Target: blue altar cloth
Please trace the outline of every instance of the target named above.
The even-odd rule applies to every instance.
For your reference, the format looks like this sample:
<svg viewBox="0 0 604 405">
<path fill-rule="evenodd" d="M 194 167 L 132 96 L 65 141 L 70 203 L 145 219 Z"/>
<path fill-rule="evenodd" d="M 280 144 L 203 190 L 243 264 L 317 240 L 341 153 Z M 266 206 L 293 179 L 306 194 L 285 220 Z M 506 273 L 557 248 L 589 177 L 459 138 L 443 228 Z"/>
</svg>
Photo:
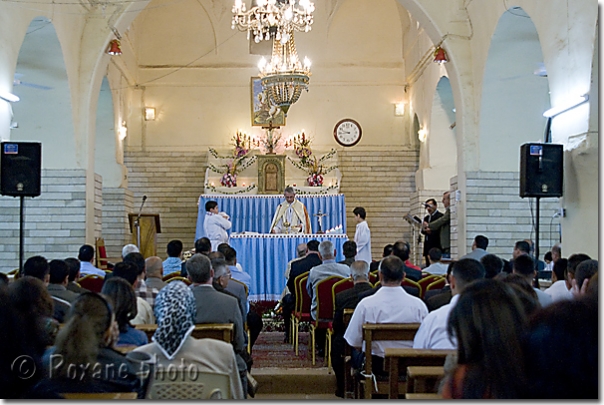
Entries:
<svg viewBox="0 0 604 405">
<path fill-rule="evenodd" d="M 281 195 L 200 195 L 198 206 L 198 216 L 196 228 L 195 240 L 205 236 L 203 225 L 206 214 L 205 207 L 206 202 L 212 200 L 217 201 L 219 211 L 228 213 L 233 226 L 228 233 L 254 232 L 263 233 L 269 233 L 271 222 L 277 207 L 285 198 Z M 318 217 L 314 216 L 320 211 L 327 214 L 322 220 L 322 230 L 324 231 L 342 224 L 342 232 L 346 234 L 346 212 L 345 199 L 343 193 L 333 195 L 297 195 L 297 199 L 301 201 L 306 207 L 311 220 L 312 232 L 318 232 Z"/>
<path fill-rule="evenodd" d="M 296 257 L 296 245 L 315 239 L 319 241 L 328 240 L 332 241 L 337 252 L 336 261 L 343 261 L 342 246 L 349 238 L 344 234 L 301 234 L 294 235 L 256 234 L 232 235 L 229 243 L 237 252 L 237 261 L 251 277 L 251 284 L 249 294 L 249 300 L 253 301 L 264 300 L 279 300 L 286 283 L 285 273 L 288 262 Z"/>
</svg>

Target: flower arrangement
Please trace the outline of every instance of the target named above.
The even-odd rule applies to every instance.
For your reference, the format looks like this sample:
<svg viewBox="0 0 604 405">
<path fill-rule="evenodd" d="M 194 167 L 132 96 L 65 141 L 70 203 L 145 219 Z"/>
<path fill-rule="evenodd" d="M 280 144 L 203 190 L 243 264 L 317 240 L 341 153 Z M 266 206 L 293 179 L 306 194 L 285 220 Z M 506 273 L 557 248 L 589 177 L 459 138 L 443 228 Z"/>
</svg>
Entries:
<svg viewBox="0 0 604 405">
<path fill-rule="evenodd" d="M 312 156 L 309 160 L 309 166 L 308 164 L 309 172 L 308 170 L 309 175 L 307 179 L 308 186 L 323 186 L 323 166 L 319 164 L 318 160 L 317 160 L 316 156 Z"/>
<path fill-rule="evenodd" d="M 282 133 L 279 131 L 275 131 L 276 128 L 268 127 L 263 135 L 262 135 L 257 139 L 253 140 L 253 145 L 257 145 L 263 149 L 265 154 L 273 154 L 277 152 L 277 149 L 282 149 L 283 144 L 282 139 Z"/>
<path fill-rule="evenodd" d="M 212 164 L 209 165 L 209 169 L 216 173 L 223 174 L 221 180 L 221 185 L 225 187 L 237 187 L 237 174 L 247 168 L 255 161 L 255 157 L 249 156 L 251 139 L 247 134 L 238 131 L 231 140 L 234 147 L 230 156 L 220 156 L 215 149 L 211 148 L 209 150 L 212 155 L 217 159 L 228 159 L 227 164 L 221 165 L 224 169 L 219 168 Z M 225 168 L 227 172 L 223 172 Z"/>
<path fill-rule="evenodd" d="M 308 160 L 312 154 L 312 151 L 310 147 L 311 139 L 310 137 L 306 138 L 305 133 L 300 134 L 296 135 L 293 139 L 293 145 L 295 154 L 297 155 L 303 165 L 306 165 Z"/>
</svg>

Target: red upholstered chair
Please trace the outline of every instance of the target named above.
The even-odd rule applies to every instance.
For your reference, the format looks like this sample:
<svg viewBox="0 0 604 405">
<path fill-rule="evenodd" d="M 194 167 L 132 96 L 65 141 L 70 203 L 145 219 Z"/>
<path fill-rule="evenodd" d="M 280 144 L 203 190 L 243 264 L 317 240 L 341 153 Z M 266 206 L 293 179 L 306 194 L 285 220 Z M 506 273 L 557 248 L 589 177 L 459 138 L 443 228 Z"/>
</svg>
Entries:
<svg viewBox="0 0 604 405">
<path fill-rule="evenodd" d="M 440 278 L 427 285 L 424 293 L 431 290 L 440 289 L 444 288 L 446 284 L 446 278 L 444 277 L 440 277 Z"/>
<path fill-rule="evenodd" d="M 95 245 L 96 267 L 102 270 L 113 270 L 113 264 L 109 262 L 105 245 L 104 238 L 95 238 Z"/>
<path fill-rule="evenodd" d="M 328 361 L 328 369 L 331 370 L 331 360 L 330 356 L 331 348 L 331 336 L 333 333 L 334 302 L 333 289 L 334 284 L 345 279 L 345 278 L 338 276 L 331 276 L 323 280 L 319 281 L 315 287 L 315 293 L 317 297 L 317 301 L 316 320 L 312 320 L 310 324 L 310 328 L 312 347 L 312 364 L 315 365 L 315 349 L 314 345 L 316 329 L 327 329 L 327 334 L 326 338 L 327 350 L 325 351 Z"/>
<path fill-rule="evenodd" d="M 401 285 L 402 286 L 416 287 L 419 291 L 419 297 L 423 297 L 422 286 L 418 283 L 405 277 L 402 282 Z"/>
<path fill-rule="evenodd" d="M 81 287 L 93 292 L 100 293 L 105 279 L 95 274 L 90 274 L 78 279 L 78 283 Z"/>
<path fill-rule="evenodd" d="M 352 279 L 350 278 L 345 278 L 343 279 L 338 281 L 334 284 L 333 285 L 332 289 L 333 303 L 332 303 L 334 311 L 335 311 L 335 296 L 340 292 L 354 287 L 354 283 Z"/>
<path fill-rule="evenodd" d="M 170 279 L 174 277 L 181 277 L 181 272 L 179 271 L 175 272 L 173 272 L 166 275 L 162 277 L 162 279 L 165 283 L 166 282 Z"/>
<path fill-rule="evenodd" d="M 373 285 L 375 285 L 379 280 L 378 270 L 369 273 L 369 282 Z"/>
<path fill-rule="evenodd" d="M 293 329 L 292 333 L 295 352 L 298 356 L 299 332 L 299 326 L 300 322 L 310 322 L 312 319 L 310 313 L 311 299 L 306 289 L 306 285 L 308 277 L 308 271 L 297 276 L 294 281 L 295 285 L 296 302 L 294 311 L 292 314 L 292 322 L 291 322 Z M 311 343 L 314 348 L 314 342 Z"/>
<path fill-rule="evenodd" d="M 423 299 L 424 295 L 427 290 L 426 291 L 427 286 L 433 282 L 437 281 L 445 278 L 442 276 L 429 274 L 421 278 L 418 282 L 418 283 L 422 288 L 422 293 L 420 297 L 421 298 Z"/>
</svg>

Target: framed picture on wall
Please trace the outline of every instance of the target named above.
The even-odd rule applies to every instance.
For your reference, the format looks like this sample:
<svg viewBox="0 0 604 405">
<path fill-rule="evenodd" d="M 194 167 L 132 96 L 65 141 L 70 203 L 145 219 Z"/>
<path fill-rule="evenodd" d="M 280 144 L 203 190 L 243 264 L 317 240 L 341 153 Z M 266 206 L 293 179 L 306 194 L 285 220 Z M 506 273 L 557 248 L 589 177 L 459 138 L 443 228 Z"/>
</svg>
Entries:
<svg viewBox="0 0 604 405">
<path fill-rule="evenodd" d="M 251 112 L 252 126 L 269 126 L 269 124 L 276 127 L 285 125 L 285 115 L 281 109 L 275 106 L 271 106 L 267 96 L 262 87 L 261 81 L 259 77 L 251 77 Z"/>
</svg>

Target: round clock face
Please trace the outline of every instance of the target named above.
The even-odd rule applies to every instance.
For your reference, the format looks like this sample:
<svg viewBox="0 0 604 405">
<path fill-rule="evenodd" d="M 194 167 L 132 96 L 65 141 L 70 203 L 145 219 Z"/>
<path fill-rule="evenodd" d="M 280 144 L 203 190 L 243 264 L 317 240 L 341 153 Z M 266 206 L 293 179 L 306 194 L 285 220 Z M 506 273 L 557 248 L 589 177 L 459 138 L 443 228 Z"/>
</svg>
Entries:
<svg viewBox="0 0 604 405">
<path fill-rule="evenodd" d="M 341 145 L 347 147 L 353 146 L 357 144 L 361 139 L 362 131 L 359 123 L 352 119 L 343 119 L 336 124 L 334 128 L 334 136 L 336 141 Z"/>
</svg>

